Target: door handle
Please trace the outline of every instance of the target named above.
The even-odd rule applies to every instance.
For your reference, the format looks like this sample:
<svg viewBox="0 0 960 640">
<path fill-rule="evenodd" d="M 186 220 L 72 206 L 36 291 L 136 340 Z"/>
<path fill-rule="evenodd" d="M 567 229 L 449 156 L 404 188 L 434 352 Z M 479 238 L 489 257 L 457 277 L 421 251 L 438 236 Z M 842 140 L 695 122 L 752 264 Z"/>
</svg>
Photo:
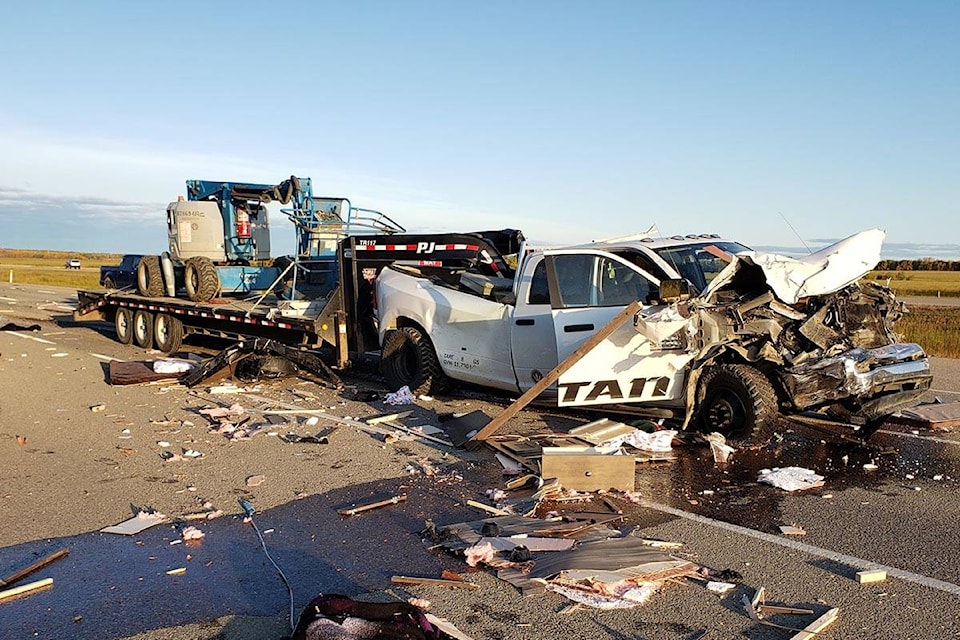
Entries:
<svg viewBox="0 0 960 640">
<path fill-rule="evenodd" d="M 523 318 L 521 319 L 517 319 L 514 323 L 518 326 L 535 326 L 535 319 L 531 318 Z"/>
<path fill-rule="evenodd" d="M 568 325 L 564 326 L 564 332 L 567 333 L 590 331 L 594 330 L 594 324 L 590 323 L 591 324 L 578 324 Z"/>
</svg>

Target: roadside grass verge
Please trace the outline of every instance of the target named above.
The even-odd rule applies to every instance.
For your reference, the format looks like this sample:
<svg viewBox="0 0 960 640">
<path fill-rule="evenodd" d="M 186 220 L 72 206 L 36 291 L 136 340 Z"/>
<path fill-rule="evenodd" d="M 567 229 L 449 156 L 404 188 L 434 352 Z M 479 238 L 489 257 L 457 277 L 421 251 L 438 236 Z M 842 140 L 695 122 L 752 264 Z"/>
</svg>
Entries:
<svg viewBox="0 0 960 640">
<path fill-rule="evenodd" d="M 24 266 L 16 266 L 0 263 L 0 282 L 10 282 L 10 272 L 13 271 L 13 284 L 43 285 L 65 287 L 79 289 L 99 289 L 99 268 L 95 269 L 86 268 L 79 270 L 60 268 Z"/>
<path fill-rule="evenodd" d="M 882 284 L 887 284 L 898 297 L 913 296 L 927 296 L 960 297 L 960 271 L 871 271 L 864 279 L 878 282 Z"/>
<path fill-rule="evenodd" d="M 895 329 L 904 336 L 905 341 L 918 343 L 922 346 L 928 355 L 949 358 L 960 358 L 960 308 L 920 306 L 908 306 L 909 312 L 896 323 Z"/>
</svg>

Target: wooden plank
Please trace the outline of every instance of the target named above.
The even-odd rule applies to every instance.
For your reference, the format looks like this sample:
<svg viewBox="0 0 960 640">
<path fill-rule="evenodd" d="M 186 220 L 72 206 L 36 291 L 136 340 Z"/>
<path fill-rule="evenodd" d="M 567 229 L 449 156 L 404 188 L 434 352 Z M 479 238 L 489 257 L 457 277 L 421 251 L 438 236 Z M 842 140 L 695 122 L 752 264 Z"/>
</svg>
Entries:
<svg viewBox="0 0 960 640">
<path fill-rule="evenodd" d="M 775 605 L 764 604 L 760 605 L 758 613 L 765 614 L 778 614 L 801 615 L 813 615 L 815 612 L 811 609 L 790 607 Z"/>
<path fill-rule="evenodd" d="M 5 587 L 27 576 L 69 554 L 69 549 L 63 548 L 38 560 L 24 568 L 14 572 L 0 580 L 0 587 Z"/>
<path fill-rule="evenodd" d="M 478 585 L 464 581 L 404 576 L 391 576 L 391 582 L 395 584 L 413 585 L 436 586 L 459 589 L 472 590 L 480 589 Z"/>
<path fill-rule="evenodd" d="M 388 499 L 352 508 L 337 510 L 338 514 L 345 516 L 352 516 L 356 514 L 386 506 L 393 505 L 406 501 L 407 496 L 402 494 Z"/>
<path fill-rule="evenodd" d="M 544 448 L 541 460 L 542 478 L 556 478 L 563 488 L 579 491 L 598 491 L 612 489 L 629 492 L 635 491 L 636 462 L 633 456 L 617 455 L 608 455 L 576 451 L 570 448 Z"/>
<path fill-rule="evenodd" d="M 642 304 L 638 301 L 634 301 L 626 307 L 572 353 L 519 398 L 501 412 L 492 420 L 472 437 L 469 442 L 485 441 L 558 379 L 564 373 L 580 360 L 583 356 L 619 328 L 628 318 L 632 318 L 640 309 Z"/>
<path fill-rule="evenodd" d="M 510 512 L 498 509 L 489 505 L 472 500 L 467 500 L 466 503 L 469 506 L 480 509 L 489 513 L 500 516 L 505 515 L 511 515 Z"/>
<path fill-rule="evenodd" d="M 856 573 L 856 581 L 861 584 L 866 584 L 885 581 L 887 578 L 887 573 L 883 570 L 865 570 Z"/>
<path fill-rule="evenodd" d="M 791 640 L 810 640 L 814 638 L 816 634 L 822 631 L 835 621 L 839 613 L 839 608 L 831 608 L 826 612 L 790 639 Z"/>
<path fill-rule="evenodd" d="M 51 587 L 53 584 L 53 578 L 47 578 L 2 591 L 0 591 L 0 602 L 16 597 Z"/>
</svg>

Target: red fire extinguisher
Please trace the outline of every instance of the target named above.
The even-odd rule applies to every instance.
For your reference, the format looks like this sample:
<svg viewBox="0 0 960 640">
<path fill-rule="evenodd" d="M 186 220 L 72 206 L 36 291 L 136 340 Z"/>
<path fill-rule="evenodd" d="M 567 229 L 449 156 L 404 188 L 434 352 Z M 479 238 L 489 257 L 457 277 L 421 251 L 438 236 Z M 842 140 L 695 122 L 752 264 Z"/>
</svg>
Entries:
<svg viewBox="0 0 960 640">
<path fill-rule="evenodd" d="M 249 214 L 243 209 L 237 209 L 236 216 L 236 233 L 238 238 L 249 238 L 251 235 L 251 230 Z"/>
</svg>

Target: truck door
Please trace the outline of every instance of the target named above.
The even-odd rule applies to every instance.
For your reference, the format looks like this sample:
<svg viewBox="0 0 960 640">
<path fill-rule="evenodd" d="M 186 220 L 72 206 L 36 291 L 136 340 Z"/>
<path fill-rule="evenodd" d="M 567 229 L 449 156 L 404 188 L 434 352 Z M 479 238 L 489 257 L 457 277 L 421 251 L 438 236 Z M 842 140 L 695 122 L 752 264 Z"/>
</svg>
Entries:
<svg viewBox="0 0 960 640">
<path fill-rule="evenodd" d="M 529 257 L 516 277 L 520 279 L 517 290 L 517 298 L 510 329 L 513 364 L 520 391 L 526 391 L 557 365 L 557 347 L 546 266 L 543 254 Z"/>
<path fill-rule="evenodd" d="M 588 352 L 562 375 L 558 383 L 558 405 L 576 406 L 646 402 L 671 405 L 683 397 L 685 366 L 693 356 L 686 351 L 686 342 L 654 343 L 645 332 L 638 331 L 631 320 L 627 320 L 613 333 Z M 598 330 L 604 327 L 629 303 L 638 300 L 645 305 L 641 312 L 646 315 L 664 309 L 659 304 L 659 282 L 645 271 L 615 254 L 582 252 L 560 252 L 547 255 L 547 271 L 550 281 L 558 361 L 565 359 Z M 685 326 L 683 318 L 677 321 L 671 316 L 668 322 L 653 321 L 655 326 L 671 334 Z"/>
<path fill-rule="evenodd" d="M 514 364 L 520 389 L 525 391 L 568 356 L 596 331 L 604 326 L 628 304 L 636 299 L 645 302 L 659 295 L 659 283 L 655 279 L 619 257 L 604 253 L 579 250 L 555 250 L 530 259 L 539 261 L 528 264 L 521 277 L 511 333 Z"/>
</svg>

